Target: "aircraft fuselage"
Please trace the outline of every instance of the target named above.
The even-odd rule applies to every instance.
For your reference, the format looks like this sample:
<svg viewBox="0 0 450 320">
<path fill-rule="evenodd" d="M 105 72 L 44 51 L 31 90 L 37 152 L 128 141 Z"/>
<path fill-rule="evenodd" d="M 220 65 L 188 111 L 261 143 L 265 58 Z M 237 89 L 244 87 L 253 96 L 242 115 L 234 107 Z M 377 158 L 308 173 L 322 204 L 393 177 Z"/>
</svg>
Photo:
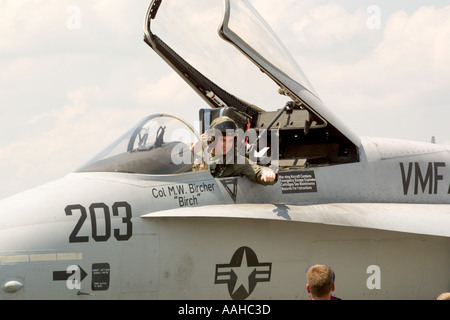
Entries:
<svg viewBox="0 0 450 320">
<path fill-rule="evenodd" d="M 361 149 L 360 162 L 333 166 L 303 168 L 281 171 L 277 185 L 264 187 L 241 177 L 214 179 L 208 171 L 162 176 L 138 175 L 119 173 L 73 173 L 62 179 L 1 201 L 0 262 L 0 298 L 39 299 L 139 298 L 154 299 L 307 299 L 304 271 L 308 265 L 321 262 L 333 266 L 337 275 L 336 294 L 345 299 L 431 299 L 447 289 L 450 256 L 448 236 L 380 229 L 376 226 L 357 227 L 351 223 L 318 223 L 296 220 L 289 207 L 312 204 L 349 202 L 366 203 L 389 202 L 399 204 L 413 202 L 425 204 L 446 203 L 443 214 L 450 215 L 448 207 L 450 176 L 449 148 L 429 145 L 429 150 L 416 151 L 389 153 L 391 146 L 375 139 L 366 139 Z M 228 205 L 251 212 L 252 204 L 274 217 L 259 219 L 220 216 L 219 209 L 210 216 L 186 217 L 161 215 L 181 208 L 196 207 L 214 211 L 215 206 Z M 364 206 L 359 214 L 364 217 Z"/>
</svg>

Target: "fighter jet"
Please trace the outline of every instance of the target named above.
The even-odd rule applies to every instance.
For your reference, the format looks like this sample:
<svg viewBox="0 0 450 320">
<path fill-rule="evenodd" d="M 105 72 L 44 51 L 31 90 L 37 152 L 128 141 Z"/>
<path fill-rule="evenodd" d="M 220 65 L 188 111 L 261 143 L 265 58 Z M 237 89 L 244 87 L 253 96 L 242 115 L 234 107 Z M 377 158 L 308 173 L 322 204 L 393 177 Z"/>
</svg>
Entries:
<svg viewBox="0 0 450 320">
<path fill-rule="evenodd" d="M 149 54 L 158 54 L 205 101 L 203 106 L 185 106 L 200 116 L 198 129 L 168 112 L 148 116 L 78 170 L 58 180 L 0 201 L 0 299 L 214 299 L 227 300 L 308 299 L 305 272 L 308 266 L 319 263 L 331 266 L 336 276 L 336 295 L 343 299 L 432 299 L 450 288 L 450 147 L 437 144 L 358 136 L 342 122 L 320 98 L 286 48 L 257 11 L 245 0 L 190 1 L 187 15 L 185 2 L 174 0 L 152 0 L 144 19 L 144 42 L 150 47 Z M 237 124 L 235 155 L 276 172 L 276 182 L 267 186 L 251 181 L 246 175 L 216 176 L 211 172 L 217 161 L 211 157 L 214 141 L 203 138 L 215 120 L 224 115 Z M 196 10 L 207 10 L 208 21 L 197 19 Z M 255 71 L 255 75 L 242 71 L 243 64 Z M 265 96 L 273 96 L 279 104 L 268 103 Z M 223 62 L 219 57 L 234 57 Z"/>
</svg>

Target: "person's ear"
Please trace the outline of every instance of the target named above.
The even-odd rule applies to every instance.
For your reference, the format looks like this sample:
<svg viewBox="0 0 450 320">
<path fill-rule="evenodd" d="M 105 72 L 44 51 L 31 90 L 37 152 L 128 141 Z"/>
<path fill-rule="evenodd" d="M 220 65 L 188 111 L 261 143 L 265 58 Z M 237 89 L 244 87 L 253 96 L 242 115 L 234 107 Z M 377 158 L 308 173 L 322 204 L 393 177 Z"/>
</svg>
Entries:
<svg viewBox="0 0 450 320">
<path fill-rule="evenodd" d="M 307 292 L 310 293 L 311 293 L 311 292 L 308 282 L 306 285 Z"/>
</svg>

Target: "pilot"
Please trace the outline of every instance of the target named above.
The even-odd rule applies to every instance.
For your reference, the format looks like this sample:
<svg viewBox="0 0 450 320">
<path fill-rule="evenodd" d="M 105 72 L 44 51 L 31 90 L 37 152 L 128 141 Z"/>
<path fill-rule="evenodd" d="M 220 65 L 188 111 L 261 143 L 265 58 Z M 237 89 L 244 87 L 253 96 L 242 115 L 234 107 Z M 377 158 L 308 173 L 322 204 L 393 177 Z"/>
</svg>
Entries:
<svg viewBox="0 0 450 320">
<path fill-rule="evenodd" d="M 274 185 L 277 181 L 277 174 L 271 169 L 267 167 L 258 165 L 247 158 L 243 156 L 242 161 L 236 159 L 236 131 L 238 127 L 235 121 L 228 117 L 223 116 L 216 119 L 211 123 L 209 133 L 214 132 L 215 134 L 212 138 L 208 133 L 202 134 L 202 139 L 206 140 L 208 145 L 212 145 L 213 149 L 210 152 L 210 165 L 213 176 L 218 178 L 234 176 L 240 175 L 244 175 L 252 181 L 262 185 Z M 220 136 L 215 137 L 220 131 Z M 211 143 L 215 141 L 215 145 Z"/>
</svg>

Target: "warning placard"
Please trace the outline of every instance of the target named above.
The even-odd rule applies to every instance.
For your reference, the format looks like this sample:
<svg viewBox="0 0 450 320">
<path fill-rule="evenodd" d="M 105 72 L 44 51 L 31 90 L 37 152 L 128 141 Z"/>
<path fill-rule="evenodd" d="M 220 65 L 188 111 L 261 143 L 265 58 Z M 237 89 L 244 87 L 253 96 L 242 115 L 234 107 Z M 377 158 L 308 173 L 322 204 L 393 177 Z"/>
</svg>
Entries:
<svg viewBox="0 0 450 320">
<path fill-rule="evenodd" d="M 295 171 L 279 172 L 279 179 L 282 191 L 282 193 L 300 193 L 317 192 L 317 186 L 314 171 Z"/>
<path fill-rule="evenodd" d="M 109 263 L 97 263 L 92 265 L 92 280 L 91 289 L 95 291 L 100 290 L 108 290 L 110 281 L 110 267 Z"/>
</svg>

